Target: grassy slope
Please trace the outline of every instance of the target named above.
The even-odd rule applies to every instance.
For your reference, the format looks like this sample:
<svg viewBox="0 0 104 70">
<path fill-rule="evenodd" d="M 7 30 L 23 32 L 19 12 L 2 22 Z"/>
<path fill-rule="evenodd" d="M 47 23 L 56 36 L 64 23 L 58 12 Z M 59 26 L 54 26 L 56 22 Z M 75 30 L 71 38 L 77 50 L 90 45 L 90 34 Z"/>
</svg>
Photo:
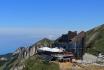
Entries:
<svg viewBox="0 0 104 70">
<path fill-rule="evenodd" d="M 91 40 L 91 42 L 86 46 L 90 48 L 87 49 L 87 53 L 88 52 L 92 54 L 96 54 L 95 55 L 99 53 L 100 51 L 100 53 L 104 53 L 104 25 L 102 25 L 100 26 L 95 29 L 95 28 L 91 30 L 86 33 L 87 35 L 87 41 L 92 38 L 93 35 L 96 34 L 96 37 Z"/>
<path fill-rule="evenodd" d="M 14 59 L 10 60 L 6 65 L 7 65 L 5 69 L 5 70 L 9 69 L 8 70 L 12 69 L 10 68 L 14 66 L 17 65 L 15 66 L 25 65 L 25 68 L 22 70 L 59 70 L 59 65 L 55 63 L 50 63 L 46 61 L 41 60 L 40 58 L 35 55 L 35 56 L 30 57 L 29 59 L 25 60 L 22 62 L 20 62 L 17 58 L 16 60 Z"/>
<path fill-rule="evenodd" d="M 49 45 L 53 44 L 54 41 L 52 40 L 50 40 L 46 38 L 45 38 L 41 40 L 34 44 L 36 45 L 41 44 L 39 45 L 46 46 L 51 46 Z"/>
<path fill-rule="evenodd" d="M 2 70 L 2 68 L 6 61 L 0 61 L 0 70 Z"/>
<path fill-rule="evenodd" d="M 0 66 L 0 70 L 2 70 L 2 66 Z"/>
<path fill-rule="evenodd" d="M 0 65 L 0 70 L 2 70 L 2 67 Z"/>
<path fill-rule="evenodd" d="M 14 58 L 11 59 L 9 59 L 9 61 L 6 63 L 6 66 L 5 69 L 10 69 L 12 67 L 17 65 L 23 65 L 26 64 L 26 69 L 25 70 L 27 69 L 27 70 L 34 70 L 34 69 L 36 70 L 35 68 L 40 68 L 40 69 L 37 69 L 37 70 L 43 70 L 44 68 L 47 68 L 50 67 L 51 69 L 48 69 L 48 70 L 51 70 L 52 69 L 52 70 L 58 70 L 58 66 L 55 64 L 54 63 L 51 63 L 51 64 L 45 64 L 45 63 L 39 62 L 40 59 L 38 60 L 36 60 L 34 56 L 29 58 L 31 58 L 21 63 L 21 61 L 22 59 L 21 58 L 19 59 L 17 58 L 17 56 L 14 56 Z M 54 42 L 48 39 L 45 38 L 39 41 L 36 44 L 38 44 L 38 43 L 42 45 L 47 46 L 53 43 Z M 33 63 L 35 63 L 36 61 L 37 65 L 35 65 Z M 57 67 L 55 69 L 53 67 Z M 41 67 L 39 67 L 40 65 Z M 38 67 L 37 66 L 38 65 Z M 34 44 L 35 45 L 35 44 Z M 34 57 L 34 58 L 33 57 Z M 56 66 L 55 66 L 56 65 Z M 27 68 L 28 68 L 28 69 Z M 47 70 L 47 69 L 46 69 Z"/>
<path fill-rule="evenodd" d="M 31 57 L 27 60 L 26 59 L 25 65 L 27 66 L 23 69 L 26 70 L 59 70 L 59 65 L 54 63 L 50 63 L 45 61 L 43 61 L 39 58 L 35 56 Z"/>
</svg>

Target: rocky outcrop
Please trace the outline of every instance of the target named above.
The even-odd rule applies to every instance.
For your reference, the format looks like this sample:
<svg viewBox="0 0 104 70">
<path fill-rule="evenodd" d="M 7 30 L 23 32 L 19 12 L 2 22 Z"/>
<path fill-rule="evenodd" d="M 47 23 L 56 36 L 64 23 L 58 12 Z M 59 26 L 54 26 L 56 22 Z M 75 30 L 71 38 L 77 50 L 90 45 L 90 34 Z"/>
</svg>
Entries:
<svg viewBox="0 0 104 70">
<path fill-rule="evenodd" d="M 18 58 L 25 58 L 25 59 L 29 58 L 29 57 L 34 55 L 36 50 L 35 51 L 35 46 L 31 46 L 33 47 L 21 47 L 16 50 L 13 54 L 14 55 L 18 55 Z"/>
<path fill-rule="evenodd" d="M 28 47 L 22 47 L 18 48 L 14 53 L 13 51 L 13 55 L 18 55 L 19 58 L 27 58 L 34 55 L 35 53 L 36 55 L 37 49 L 37 48 L 45 46 L 47 46 L 51 47 L 51 44 L 54 42 L 46 38 L 45 38 L 41 40 L 32 45 Z"/>
<path fill-rule="evenodd" d="M 23 70 L 23 69 L 25 66 L 25 60 L 26 60 L 32 56 L 34 56 L 37 52 L 37 48 L 45 46 L 50 46 L 51 48 L 50 44 L 51 44 L 54 42 L 46 38 L 45 38 L 43 39 L 28 47 L 22 47 L 18 48 L 15 52 L 13 52 L 11 57 L 9 61 L 5 64 L 4 69 L 5 70 L 9 68 L 11 68 L 8 70 Z"/>
</svg>

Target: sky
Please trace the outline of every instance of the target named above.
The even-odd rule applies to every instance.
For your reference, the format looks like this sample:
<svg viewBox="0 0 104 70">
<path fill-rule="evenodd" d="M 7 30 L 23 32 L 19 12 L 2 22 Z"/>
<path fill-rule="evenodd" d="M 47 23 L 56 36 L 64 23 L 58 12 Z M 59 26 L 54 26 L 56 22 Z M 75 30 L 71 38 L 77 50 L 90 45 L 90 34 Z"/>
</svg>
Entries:
<svg viewBox="0 0 104 70">
<path fill-rule="evenodd" d="M 79 32 L 83 30 L 85 31 L 89 30 L 94 27 L 95 27 L 104 23 L 104 0 L 0 0 L 0 54 L 4 54 L 6 53 L 15 51 L 18 47 L 24 46 L 26 47 L 45 37 L 52 39 L 55 39 L 61 35 L 61 34 L 66 33 L 70 30 Z"/>
</svg>

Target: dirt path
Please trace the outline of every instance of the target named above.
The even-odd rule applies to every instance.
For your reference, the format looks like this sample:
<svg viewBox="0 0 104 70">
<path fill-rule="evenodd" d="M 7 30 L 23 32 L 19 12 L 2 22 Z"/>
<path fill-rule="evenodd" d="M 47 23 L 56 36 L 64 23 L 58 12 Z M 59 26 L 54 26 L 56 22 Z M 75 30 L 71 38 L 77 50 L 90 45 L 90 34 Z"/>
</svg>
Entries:
<svg viewBox="0 0 104 70">
<path fill-rule="evenodd" d="M 77 66 L 72 66 L 74 65 L 72 63 L 68 62 L 65 62 L 61 63 L 63 62 L 59 63 L 61 62 L 57 63 L 59 64 L 60 70 L 104 70 L 104 67 L 91 65 L 87 66 L 85 66 L 78 64 L 74 64 L 75 65 Z"/>
<path fill-rule="evenodd" d="M 64 63 L 59 63 L 60 70 L 70 70 L 72 67 L 72 63 L 68 62 L 62 62 Z"/>
</svg>

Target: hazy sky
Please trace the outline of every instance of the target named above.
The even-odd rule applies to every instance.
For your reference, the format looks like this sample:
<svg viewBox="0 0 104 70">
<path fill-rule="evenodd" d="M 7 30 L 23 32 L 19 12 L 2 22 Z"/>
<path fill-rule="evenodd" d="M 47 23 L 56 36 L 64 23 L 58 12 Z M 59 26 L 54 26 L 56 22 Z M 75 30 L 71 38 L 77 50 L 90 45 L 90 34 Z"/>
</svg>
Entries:
<svg viewBox="0 0 104 70">
<path fill-rule="evenodd" d="M 33 43 L 42 38 L 46 37 L 54 39 L 63 33 L 65 33 L 69 30 L 75 30 L 79 31 L 83 30 L 85 31 L 90 29 L 96 26 L 100 25 L 104 23 L 104 0 L 0 0 L 0 54 L 4 54 L 5 53 L 14 51 L 17 47 L 29 45 Z"/>
</svg>

